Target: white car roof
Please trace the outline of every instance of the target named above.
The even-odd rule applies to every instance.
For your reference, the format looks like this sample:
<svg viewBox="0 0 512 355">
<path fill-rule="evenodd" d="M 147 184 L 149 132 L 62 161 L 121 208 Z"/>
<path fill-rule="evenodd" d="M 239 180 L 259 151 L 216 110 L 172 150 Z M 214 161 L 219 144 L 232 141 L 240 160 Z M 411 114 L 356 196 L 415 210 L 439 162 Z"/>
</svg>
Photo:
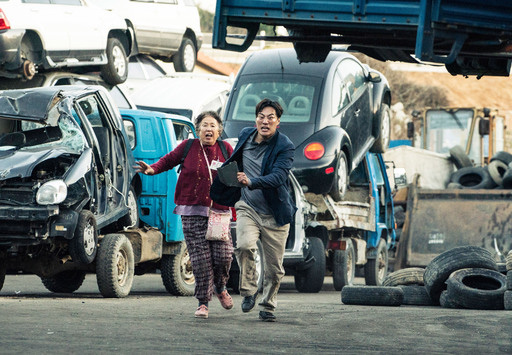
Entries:
<svg viewBox="0 0 512 355">
<path fill-rule="evenodd" d="M 136 105 L 155 107 L 165 107 L 193 109 L 201 105 L 224 91 L 229 91 L 231 87 L 231 78 L 218 75 L 186 75 L 170 75 L 152 80 L 142 88 L 132 93 L 131 96 Z"/>
</svg>

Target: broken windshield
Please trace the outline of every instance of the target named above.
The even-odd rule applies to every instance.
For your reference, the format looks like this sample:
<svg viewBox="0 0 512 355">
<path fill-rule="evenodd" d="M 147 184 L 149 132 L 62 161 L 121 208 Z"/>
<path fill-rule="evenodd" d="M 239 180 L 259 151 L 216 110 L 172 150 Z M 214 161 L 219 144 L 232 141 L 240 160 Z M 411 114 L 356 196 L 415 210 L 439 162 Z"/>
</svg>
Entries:
<svg viewBox="0 0 512 355">
<path fill-rule="evenodd" d="M 76 115 L 76 113 L 70 114 L 69 111 L 63 109 L 63 104 L 55 104 L 50 110 L 48 114 L 48 118 L 45 124 L 37 122 L 22 120 L 12 125 L 13 129 L 11 132 L 5 134 L 0 137 L 0 150 L 3 150 L 15 148 L 21 151 L 30 151 L 46 149 L 60 149 L 65 150 L 71 153 L 80 154 L 87 146 L 85 136 L 72 115 Z"/>
</svg>

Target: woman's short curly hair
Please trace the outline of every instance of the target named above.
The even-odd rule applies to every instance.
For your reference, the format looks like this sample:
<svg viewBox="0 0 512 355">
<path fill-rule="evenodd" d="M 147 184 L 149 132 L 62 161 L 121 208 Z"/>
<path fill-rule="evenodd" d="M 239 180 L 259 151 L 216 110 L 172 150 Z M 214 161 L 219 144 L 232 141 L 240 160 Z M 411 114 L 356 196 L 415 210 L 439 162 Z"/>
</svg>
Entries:
<svg viewBox="0 0 512 355">
<path fill-rule="evenodd" d="M 219 134 L 222 133 L 223 127 L 222 120 L 217 112 L 213 111 L 204 111 L 197 116 L 195 120 L 195 126 L 196 132 L 198 132 L 202 121 L 204 119 L 207 117 L 212 117 L 218 122 L 219 126 Z"/>
</svg>

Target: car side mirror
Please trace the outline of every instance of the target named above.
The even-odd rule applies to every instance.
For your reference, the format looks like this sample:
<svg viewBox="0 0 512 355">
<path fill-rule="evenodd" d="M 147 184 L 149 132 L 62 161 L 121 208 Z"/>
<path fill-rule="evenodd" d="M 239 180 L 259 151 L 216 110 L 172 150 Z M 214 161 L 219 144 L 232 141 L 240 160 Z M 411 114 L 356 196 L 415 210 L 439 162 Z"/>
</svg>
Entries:
<svg viewBox="0 0 512 355">
<path fill-rule="evenodd" d="M 372 71 L 370 71 L 368 77 L 369 81 L 375 83 L 383 81 L 379 73 Z"/>
<path fill-rule="evenodd" d="M 488 119 L 480 118 L 479 123 L 478 130 L 479 128 L 479 133 L 481 136 L 488 135 L 489 135 L 490 131 L 490 120 Z"/>
<path fill-rule="evenodd" d="M 414 135 L 415 128 L 414 127 L 414 123 L 412 122 L 407 122 L 407 136 L 409 139 L 413 139 Z"/>
</svg>

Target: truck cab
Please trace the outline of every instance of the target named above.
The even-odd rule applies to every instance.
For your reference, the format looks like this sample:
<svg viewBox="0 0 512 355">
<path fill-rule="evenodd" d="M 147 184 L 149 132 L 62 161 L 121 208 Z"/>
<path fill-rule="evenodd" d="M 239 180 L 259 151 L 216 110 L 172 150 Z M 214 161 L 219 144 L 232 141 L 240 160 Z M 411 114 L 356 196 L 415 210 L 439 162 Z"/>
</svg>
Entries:
<svg viewBox="0 0 512 355">
<path fill-rule="evenodd" d="M 456 145 L 461 146 L 472 162 L 476 165 L 485 165 L 496 152 L 504 150 L 504 133 L 505 127 L 503 117 L 499 116 L 497 110 L 486 108 L 477 108 L 450 107 L 446 108 L 429 108 L 422 110 L 413 110 L 412 119 L 407 125 L 407 134 L 412 143 L 412 146 L 443 154 L 448 154 L 450 149 Z"/>
</svg>

